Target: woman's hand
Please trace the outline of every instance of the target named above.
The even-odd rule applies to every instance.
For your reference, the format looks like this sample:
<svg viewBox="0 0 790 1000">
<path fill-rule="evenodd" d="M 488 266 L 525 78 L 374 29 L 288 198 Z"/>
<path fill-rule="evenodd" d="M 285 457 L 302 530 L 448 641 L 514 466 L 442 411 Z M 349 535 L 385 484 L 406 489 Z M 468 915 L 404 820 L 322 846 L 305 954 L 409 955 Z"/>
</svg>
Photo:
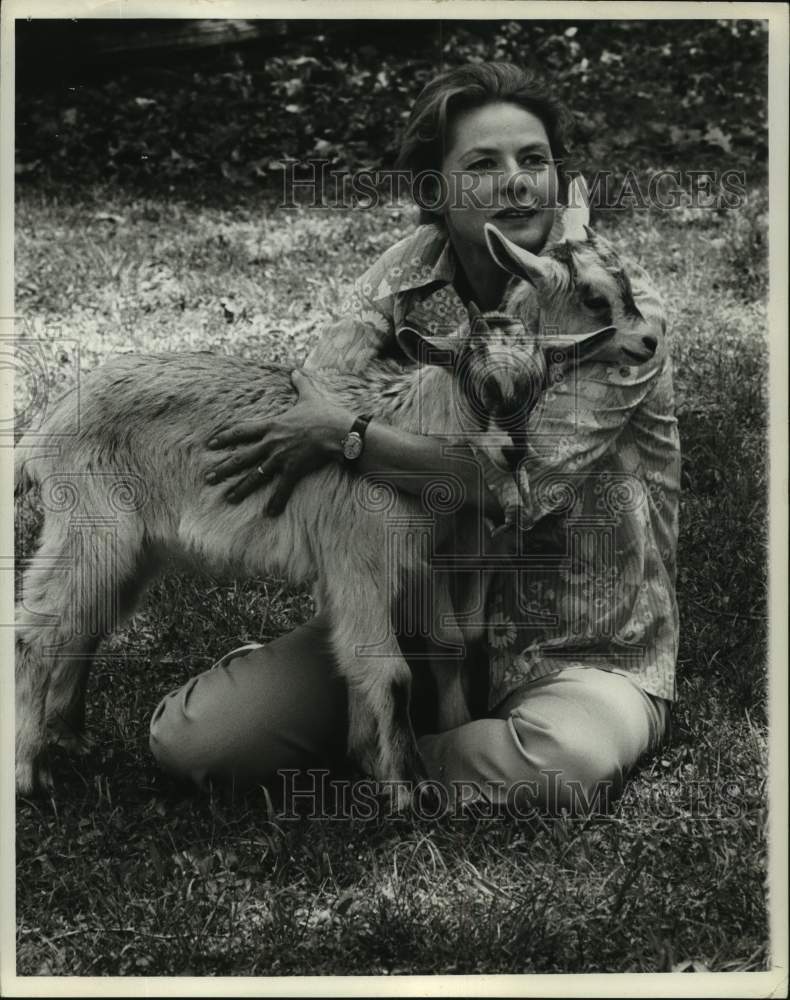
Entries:
<svg viewBox="0 0 790 1000">
<path fill-rule="evenodd" d="M 245 472 L 223 495 L 230 503 L 238 503 L 277 475 L 280 479 L 267 505 L 266 513 L 274 517 L 283 511 L 296 483 L 303 477 L 342 455 L 341 439 L 350 429 L 354 420 L 353 414 L 327 398 L 306 372 L 296 370 L 291 373 L 291 380 L 299 395 L 296 403 L 289 409 L 275 417 L 243 424 L 215 435 L 208 443 L 209 450 L 235 448 L 234 452 L 211 467 L 205 478 L 208 483 L 217 484 Z"/>
</svg>

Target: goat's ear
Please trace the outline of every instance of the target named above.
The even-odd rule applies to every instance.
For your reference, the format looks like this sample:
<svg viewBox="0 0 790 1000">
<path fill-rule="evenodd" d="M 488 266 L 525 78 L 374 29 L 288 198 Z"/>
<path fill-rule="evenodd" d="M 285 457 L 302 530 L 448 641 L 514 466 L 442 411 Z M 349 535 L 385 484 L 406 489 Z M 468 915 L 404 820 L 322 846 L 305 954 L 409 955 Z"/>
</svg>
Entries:
<svg viewBox="0 0 790 1000">
<path fill-rule="evenodd" d="M 568 189 L 567 206 L 563 211 L 563 239 L 583 241 L 588 238 L 588 229 L 590 220 L 589 201 L 589 194 L 586 184 L 581 174 L 571 179 Z"/>
<path fill-rule="evenodd" d="M 414 326 L 404 325 L 397 331 L 396 338 L 400 346 L 410 359 L 417 363 L 433 365 L 450 368 L 454 366 L 459 344 L 458 338 L 446 337 L 432 337 L 425 334 Z"/>
<path fill-rule="evenodd" d="M 518 246 L 506 237 L 491 223 L 486 223 L 484 228 L 489 253 L 498 265 L 512 274 L 525 279 L 534 285 L 538 285 L 548 279 L 551 266 L 547 258 L 541 258 Z"/>
<path fill-rule="evenodd" d="M 593 360 L 609 343 L 617 331 L 615 326 L 607 326 L 588 333 L 569 335 L 565 335 L 558 337 L 546 336 L 541 342 L 548 364 L 558 364 L 564 367 L 586 360 Z"/>
</svg>

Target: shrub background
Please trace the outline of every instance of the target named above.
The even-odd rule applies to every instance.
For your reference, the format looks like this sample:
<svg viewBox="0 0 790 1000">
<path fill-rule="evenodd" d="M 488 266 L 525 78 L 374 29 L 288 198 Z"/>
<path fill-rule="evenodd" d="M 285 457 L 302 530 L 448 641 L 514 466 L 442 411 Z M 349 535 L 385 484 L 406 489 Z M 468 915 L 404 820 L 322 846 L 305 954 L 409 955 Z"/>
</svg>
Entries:
<svg viewBox="0 0 790 1000">
<path fill-rule="evenodd" d="M 200 48 L 218 33 L 204 22 L 134 22 L 17 22 L 20 82 L 17 105 L 18 175 L 24 182 L 117 180 L 142 192 L 162 190 L 190 198 L 238 200 L 240 192 L 268 187 L 283 158 L 324 158 L 333 169 L 361 170 L 393 166 L 401 128 L 415 96 L 436 71 L 471 60 L 508 59 L 546 75 L 574 113 L 574 156 L 587 172 L 687 168 L 693 159 L 696 169 L 747 169 L 753 177 L 764 171 L 767 157 L 767 34 L 764 21 L 705 21 L 419 21 L 254 22 L 229 34 L 227 43 Z"/>
</svg>

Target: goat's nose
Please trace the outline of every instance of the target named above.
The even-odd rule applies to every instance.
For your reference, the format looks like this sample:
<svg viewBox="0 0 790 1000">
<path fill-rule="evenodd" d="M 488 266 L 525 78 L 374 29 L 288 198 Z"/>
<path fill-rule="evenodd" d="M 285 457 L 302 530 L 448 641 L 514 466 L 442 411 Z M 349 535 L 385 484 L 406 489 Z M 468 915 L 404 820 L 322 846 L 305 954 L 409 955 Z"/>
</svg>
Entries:
<svg viewBox="0 0 790 1000">
<path fill-rule="evenodd" d="M 642 340 L 644 347 L 650 351 L 651 355 L 655 353 L 658 343 L 657 338 L 652 336 L 644 336 Z"/>
<path fill-rule="evenodd" d="M 514 445 L 507 445 L 502 447 L 501 451 L 512 473 L 516 472 L 521 461 L 525 456 L 525 447 Z"/>
</svg>

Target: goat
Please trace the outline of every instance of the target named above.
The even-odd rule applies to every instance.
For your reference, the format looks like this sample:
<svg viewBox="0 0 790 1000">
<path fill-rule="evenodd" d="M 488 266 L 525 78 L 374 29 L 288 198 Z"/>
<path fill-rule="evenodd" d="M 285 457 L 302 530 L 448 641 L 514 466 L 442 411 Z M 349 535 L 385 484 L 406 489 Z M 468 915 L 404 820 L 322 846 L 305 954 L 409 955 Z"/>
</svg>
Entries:
<svg viewBox="0 0 790 1000">
<path fill-rule="evenodd" d="M 277 415 L 296 401 L 288 367 L 205 354 L 119 355 L 83 377 L 79 389 L 60 398 L 35 432 L 24 435 L 14 455 L 18 493 L 38 482 L 45 514 L 37 553 L 25 572 L 17 614 L 16 661 L 16 785 L 20 795 L 52 784 L 45 752 L 49 739 L 79 748 L 84 734 L 86 683 L 91 660 L 101 642 L 130 614 L 149 581 L 162 572 L 167 557 L 187 556 L 210 570 L 256 575 L 280 573 L 296 584 L 317 581 L 321 606 L 329 616 L 333 652 L 349 693 L 349 751 L 380 781 L 398 783 L 397 806 L 406 806 L 410 794 L 401 786 L 419 779 L 423 772 L 408 712 L 411 675 L 391 626 L 392 603 L 426 570 L 425 560 L 405 545 L 387 546 L 388 525 L 400 524 L 402 536 L 424 509 L 417 499 L 377 484 L 379 494 L 370 496 L 370 482 L 333 463 L 299 481 L 283 514 L 269 518 L 264 511 L 273 487 L 269 483 L 234 508 L 204 482 L 205 440 L 228 423 Z M 609 359 L 619 364 L 648 359 L 654 351 L 640 321 L 620 308 L 622 279 L 602 265 L 596 243 L 570 244 L 540 259 L 517 248 L 491 227 L 488 236 L 494 258 L 533 283 L 535 297 L 515 299 L 526 318 L 563 334 L 538 336 L 511 316 L 482 317 L 475 311 L 455 336 L 430 338 L 408 325 L 397 331 L 400 346 L 418 364 L 402 371 L 373 367 L 361 375 L 321 372 L 325 393 L 355 412 L 365 412 L 405 430 L 489 448 L 515 471 L 512 449 L 523 448 L 524 420 L 544 383 L 549 366 L 568 368 L 584 359 Z M 614 310 L 608 324 L 597 323 L 601 312 L 578 299 L 579 282 L 569 283 L 565 260 L 573 260 Z M 445 724 L 465 715 L 456 678 L 443 682 L 456 690 Z M 447 608 L 447 596 L 440 591 L 435 605 Z"/>
<path fill-rule="evenodd" d="M 621 365 L 642 364 L 654 358 L 663 328 L 662 316 L 643 317 L 634 300 L 630 279 L 612 245 L 590 229 L 585 186 L 580 179 L 574 182 L 571 203 L 576 206 L 566 211 L 564 238 L 537 256 L 513 243 L 491 224 L 485 225 L 486 244 L 493 259 L 513 276 L 503 298 L 502 313 L 485 317 L 506 324 L 508 316 L 517 319 L 521 337 L 508 339 L 504 345 L 494 339 L 487 339 L 489 376 L 482 399 L 476 400 L 476 410 L 484 416 L 485 446 L 476 454 L 499 468 L 505 483 L 517 482 L 517 492 L 510 488 L 508 500 L 515 494 L 524 511 L 531 508 L 530 485 L 522 464 L 527 443 L 529 418 L 549 379 L 561 378 L 570 361 L 595 360 Z M 481 532 L 473 520 L 475 513 L 460 512 L 450 562 L 457 583 L 453 596 L 454 608 L 438 628 L 464 648 L 481 637 L 488 589 L 494 572 L 491 568 L 467 569 L 481 554 Z M 446 655 L 430 662 L 440 690 L 438 729 L 452 729 L 469 720 L 462 672 L 463 660 Z M 519 367 L 511 351 L 534 350 L 539 345 L 544 349 L 533 356 L 538 361 L 530 378 L 518 380 Z M 489 555 L 512 554 L 513 538 L 504 533 L 499 542 L 488 543 Z M 615 331 L 617 336 L 608 342 L 584 340 L 583 330 L 598 326 L 597 337 Z M 504 434 L 501 450 L 495 447 L 494 433 Z M 507 513 L 517 519 L 519 510 Z"/>
</svg>

